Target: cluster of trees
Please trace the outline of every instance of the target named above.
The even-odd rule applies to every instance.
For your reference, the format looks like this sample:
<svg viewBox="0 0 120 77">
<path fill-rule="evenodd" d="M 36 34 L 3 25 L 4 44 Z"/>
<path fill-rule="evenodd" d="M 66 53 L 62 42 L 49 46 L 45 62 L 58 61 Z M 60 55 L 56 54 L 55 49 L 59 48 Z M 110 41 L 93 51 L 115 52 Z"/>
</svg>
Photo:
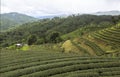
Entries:
<svg viewBox="0 0 120 77">
<path fill-rule="evenodd" d="M 28 43 L 30 45 L 35 44 L 52 43 L 56 43 L 60 42 L 65 39 L 61 39 L 61 36 L 65 34 L 67 34 L 74 31 L 79 28 L 86 27 L 84 26 L 88 27 L 92 24 L 97 27 L 99 26 L 100 27 L 109 27 L 111 25 L 115 24 L 120 21 L 120 16 L 104 16 L 88 15 L 73 15 L 69 16 L 65 18 L 57 17 L 50 19 L 44 19 L 34 22 L 26 23 L 20 26 L 15 29 L 10 31 L 2 32 L 0 34 L 0 39 L 1 47 L 5 47 L 16 43 Z"/>
<path fill-rule="evenodd" d="M 59 32 L 54 32 L 50 33 L 51 34 L 47 37 L 45 38 L 41 37 L 43 38 L 38 38 L 37 35 L 34 34 L 29 36 L 27 40 L 28 45 L 39 44 L 43 44 L 48 42 L 51 43 L 58 43 L 62 41 L 62 37 L 61 39 L 60 34 Z"/>
</svg>

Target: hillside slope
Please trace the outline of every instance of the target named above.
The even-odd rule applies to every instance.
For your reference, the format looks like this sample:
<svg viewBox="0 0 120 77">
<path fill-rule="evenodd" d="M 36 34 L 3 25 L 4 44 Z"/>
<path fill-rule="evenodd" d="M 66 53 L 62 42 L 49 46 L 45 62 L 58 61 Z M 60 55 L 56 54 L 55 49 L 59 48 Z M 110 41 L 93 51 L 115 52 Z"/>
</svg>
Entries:
<svg viewBox="0 0 120 77">
<path fill-rule="evenodd" d="M 86 15 L 76 15 L 78 16 L 73 15 L 66 18 L 61 18 L 57 17 L 52 19 L 45 19 L 34 22 L 28 23 L 26 23 L 15 29 L 14 30 L 0 33 L 0 43 L 1 43 L 0 47 L 10 47 L 11 45 L 15 45 L 16 43 L 20 43 L 32 45 L 37 45 L 44 44 L 54 43 L 54 44 L 66 41 L 62 46 L 64 51 L 67 50 L 67 52 L 75 53 L 79 53 L 82 57 L 83 55 L 88 56 L 100 56 L 108 54 L 114 52 L 112 53 L 116 52 L 115 56 L 116 55 L 119 55 L 118 51 L 120 51 L 119 47 L 119 39 L 120 39 L 119 35 L 120 35 L 119 25 L 119 23 L 117 27 L 116 25 L 120 20 L 119 18 L 120 16 L 104 16 Z M 101 41 L 100 38 L 104 39 L 106 41 Z M 32 43 L 33 44 L 30 44 L 28 43 L 32 41 Z M 111 43 L 107 43 L 106 40 L 110 42 Z M 57 33 L 54 34 L 55 30 Z M 114 44 L 111 42 L 115 42 Z M 51 34 L 51 33 L 52 33 L 55 35 Z M 62 37 L 62 39 L 59 38 Z M 111 37 L 114 36 L 116 37 Z M 96 36 L 97 34 L 97 38 Z M 31 40 L 35 40 L 33 41 Z M 116 44 L 117 42 L 118 44 Z M 58 42 L 55 42 L 56 41 Z M 68 45 L 70 46 L 67 46 Z"/>
<path fill-rule="evenodd" d="M 45 19 L 34 22 L 28 23 L 26 23 L 15 29 L 11 31 L 4 32 L 0 34 L 2 40 L 0 41 L 3 47 L 4 46 L 8 46 L 16 43 L 17 42 L 25 42 L 23 43 L 27 42 L 27 40 L 30 35 L 34 35 L 34 34 L 39 38 L 41 38 L 45 40 L 44 43 L 49 43 L 48 36 L 51 34 L 49 33 L 55 32 L 55 31 L 60 33 L 60 35 L 62 35 L 67 34 L 76 30 L 77 29 L 90 26 L 90 25 L 94 25 L 94 27 L 100 26 L 101 27 L 106 27 L 104 26 L 108 27 L 112 25 L 117 22 L 118 22 L 120 16 L 103 16 L 87 15 L 73 15 L 71 16 L 66 17 L 68 18 L 64 18 L 56 17 L 52 19 Z"/>
<path fill-rule="evenodd" d="M 0 15 L 1 16 L 0 19 L 1 24 L 0 22 L 1 26 L 0 24 L 1 31 L 10 29 L 11 28 L 15 27 L 21 24 L 29 22 L 39 20 L 37 18 L 31 17 L 23 14 L 15 13 L 17 12 L 14 12 L 10 13 L 5 13 Z"/>
<path fill-rule="evenodd" d="M 86 53 L 89 53 L 89 55 L 94 56 L 100 56 L 104 55 L 106 56 L 110 55 L 115 56 L 120 56 L 120 24 L 107 28 L 94 31 L 92 29 L 91 34 L 88 30 L 88 33 L 87 33 L 82 36 L 77 35 L 73 38 L 72 39 L 71 41 L 72 43 L 71 47 L 74 46 L 74 48 L 72 48 L 68 51 L 67 52 L 71 52 L 72 50 L 73 54 L 74 52 L 75 54 L 77 49 L 79 51 L 76 53 L 81 53 L 81 51 L 83 55 L 86 55 Z M 68 49 L 70 46 L 67 48 L 67 46 L 65 46 L 66 42 L 65 42 L 62 47 L 64 48 L 64 52 L 66 52 L 66 49 Z M 65 38 L 67 38 L 68 35 L 64 35 L 66 36 L 62 36 Z M 74 33 L 71 33 L 71 37 L 72 35 Z M 93 29 L 95 28 L 90 27 Z M 98 29 L 100 28 L 95 27 Z"/>
</svg>

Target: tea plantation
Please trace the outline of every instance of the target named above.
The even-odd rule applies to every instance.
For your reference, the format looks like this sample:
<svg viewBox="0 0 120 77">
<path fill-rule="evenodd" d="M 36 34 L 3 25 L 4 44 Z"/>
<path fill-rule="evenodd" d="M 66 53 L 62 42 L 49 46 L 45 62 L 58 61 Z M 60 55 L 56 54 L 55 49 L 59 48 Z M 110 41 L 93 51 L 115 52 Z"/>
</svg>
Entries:
<svg viewBox="0 0 120 77">
<path fill-rule="evenodd" d="M 102 16 L 86 15 L 76 16 L 72 15 L 74 16 L 70 16 L 67 18 L 55 18 L 51 19 L 41 20 L 37 22 L 23 24 L 23 26 L 19 27 L 14 30 L 0 33 L 0 77 L 120 77 L 120 16 Z M 21 45 L 22 46 L 17 46 L 17 45 Z"/>
<path fill-rule="evenodd" d="M 62 47 L 63 47 L 65 52 L 69 52 L 76 53 L 86 56 L 86 55 L 93 56 L 109 56 L 116 57 L 114 56 L 118 57 L 117 56 L 119 57 L 120 55 L 120 24 L 117 25 L 103 29 L 97 30 L 92 32 L 92 31 L 87 33 L 82 36 L 76 37 L 71 40 L 68 40 L 63 43 Z M 69 34 L 70 37 L 70 35 L 72 36 L 73 34 L 75 35 L 74 33 L 70 33 L 72 34 Z M 93 29 L 96 29 L 96 28 L 99 29 L 97 27 L 95 28 L 93 26 Z M 66 36 L 68 35 L 64 36 L 64 37 L 68 37 Z"/>
<path fill-rule="evenodd" d="M 31 49 L 27 51 L 15 50 L 17 51 L 9 50 L 4 50 L 0 51 L 1 55 L 0 62 L 0 77 L 120 77 L 120 58 L 118 57 L 81 57 L 79 54 L 67 53 L 58 52 L 54 50 L 49 50 L 46 48 L 38 47 L 38 50 L 35 50 Z"/>
</svg>

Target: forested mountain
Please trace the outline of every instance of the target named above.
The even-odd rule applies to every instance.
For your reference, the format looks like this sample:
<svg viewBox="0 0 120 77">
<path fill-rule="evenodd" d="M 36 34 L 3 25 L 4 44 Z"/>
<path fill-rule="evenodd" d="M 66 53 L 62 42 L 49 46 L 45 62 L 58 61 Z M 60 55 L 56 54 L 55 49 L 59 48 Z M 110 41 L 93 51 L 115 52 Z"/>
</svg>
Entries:
<svg viewBox="0 0 120 77">
<path fill-rule="evenodd" d="M 11 29 L 9 28 L 13 28 L 20 25 L 21 24 L 34 21 L 38 20 L 38 19 L 33 17 L 22 14 L 21 14 L 14 12 L 10 12 L 12 13 L 8 13 L 0 14 L 1 18 L 0 19 L 0 25 L 1 31 Z"/>
<path fill-rule="evenodd" d="M 50 19 L 45 19 L 34 22 L 28 23 L 26 23 L 15 29 L 11 31 L 4 32 L 3 31 L 0 35 L 1 42 L 0 40 L 1 46 L 8 46 L 19 42 L 23 43 L 27 43 L 28 38 L 32 35 L 37 36 L 37 38 L 39 42 L 38 44 L 41 43 L 41 39 L 42 41 L 42 43 L 48 43 L 53 42 L 53 39 L 55 43 L 56 42 L 60 41 L 60 37 L 56 39 L 51 37 L 50 37 L 52 33 L 56 33 L 55 37 L 56 36 L 61 36 L 67 34 L 76 30 L 80 28 L 92 26 L 94 27 L 98 27 L 102 29 L 105 28 L 110 27 L 110 26 L 115 24 L 120 20 L 120 16 L 106 16 L 102 15 L 104 16 L 87 15 L 73 15 L 69 16 L 67 18 L 63 18 L 57 17 Z M 62 39 L 62 40 L 66 40 L 67 39 Z M 86 30 L 87 29 L 83 30 L 86 31 Z M 95 30 L 97 30 L 96 28 Z M 91 29 L 90 31 L 92 31 Z M 68 39 L 70 38 L 66 38 Z"/>
</svg>

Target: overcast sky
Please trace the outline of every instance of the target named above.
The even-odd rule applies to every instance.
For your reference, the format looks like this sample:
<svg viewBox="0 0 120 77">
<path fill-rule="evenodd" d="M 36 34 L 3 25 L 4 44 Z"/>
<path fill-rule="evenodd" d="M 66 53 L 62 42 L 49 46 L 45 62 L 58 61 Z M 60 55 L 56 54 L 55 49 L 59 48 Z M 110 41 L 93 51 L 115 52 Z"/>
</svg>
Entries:
<svg viewBox="0 0 120 77">
<path fill-rule="evenodd" d="M 91 13 L 100 11 L 104 11 L 119 10 L 120 12 L 120 0 L 1 0 L 1 13 L 3 13 L 16 12 L 25 14 L 33 16 L 39 16 L 54 15 L 69 14 L 84 13 Z"/>
</svg>

